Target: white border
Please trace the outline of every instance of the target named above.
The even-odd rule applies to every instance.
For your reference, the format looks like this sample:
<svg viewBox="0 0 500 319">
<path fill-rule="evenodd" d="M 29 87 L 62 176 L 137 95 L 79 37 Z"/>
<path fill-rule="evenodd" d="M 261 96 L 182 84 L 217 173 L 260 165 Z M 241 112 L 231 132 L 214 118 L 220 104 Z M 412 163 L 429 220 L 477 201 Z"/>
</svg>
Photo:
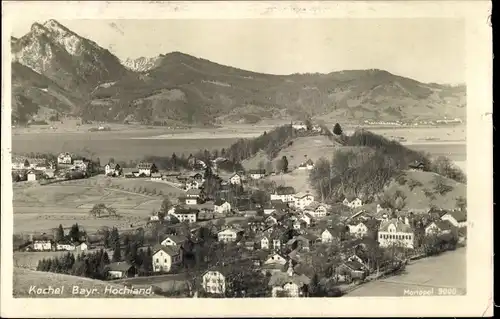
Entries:
<svg viewBox="0 0 500 319">
<path fill-rule="evenodd" d="M 489 18 L 491 5 L 489 1 L 426 1 L 404 2 L 400 1 L 308 2 L 284 2 L 186 2 L 164 3 L 129 2 L 56 2 L 4 2 L 2 13 L 2 149 L 2 241 L 1 317 L 138 317 L 159 317 L 288 316 L 492 316 L 492 220 L 493 208 L 492 175 L 492 38 Z M 468 200 L 469 221 L 467 259 L 467 296 L 457 297 L 379 297 L 316 299 L 170 299 L 126 299 L 12 299 L 12 233 L 13 229 L 10 160 L 11 137 L 10 133 L 10 94 L 3 94 L 10 91 L 10 62 L 9 42 L 10 38 L 9 21 L 19 15 L 31 16 L 38 21 L 48 18 L 62 19 L 105 18 L 161 19 L 174 18 L 178 19 L 313 18 L 466 18 L 466 34 L 467 124 L 467 140 L 472 142 L 467 144 Z"/>
</svg>

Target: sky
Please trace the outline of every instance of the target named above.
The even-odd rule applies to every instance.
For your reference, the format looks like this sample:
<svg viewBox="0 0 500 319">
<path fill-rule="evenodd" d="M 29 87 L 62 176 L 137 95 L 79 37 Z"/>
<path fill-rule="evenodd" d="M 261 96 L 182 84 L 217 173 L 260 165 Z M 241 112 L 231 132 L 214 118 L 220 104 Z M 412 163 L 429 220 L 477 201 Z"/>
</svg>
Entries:
<svg viewBox="0 0 500 319">
<path fill-rule="evenodd" d="M 57 20 L 62 24 L 78 34 L 91 40 L 108 49 L 121 59 L 156 56 L 174 51 L 178 51 L 218 63 L 252 71 L 275 74 L 308 73 L 327 73 L 335 71 L 358 69 L 381 69 L 424 82 L 455 84 L 465 83 L 465 25 L 463 20 L 438 18 L 376 19 L 258 19 L 202 20 L 171 19 L 161 20 Z M 13 22 L 13 36 L 19 37 L 27 33 L 34 21 L 24 20 L 20 17 Z M 43 23 L 47 19 L 36 21 Z"/>
</svg>

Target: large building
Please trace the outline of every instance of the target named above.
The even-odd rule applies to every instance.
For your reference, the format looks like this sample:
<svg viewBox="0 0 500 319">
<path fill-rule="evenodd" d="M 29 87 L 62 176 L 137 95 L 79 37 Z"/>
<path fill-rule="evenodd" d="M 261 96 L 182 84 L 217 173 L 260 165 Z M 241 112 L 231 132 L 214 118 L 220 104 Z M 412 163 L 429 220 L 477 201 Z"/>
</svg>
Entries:
<svg viewBox="0 0 500 319">
<path fill-rule="evenodd" d="M 379 228 L 378 235 L 378 241 L 381 247 L 388 247 L 394 245 L 407 248 L 414 249 L 414 232 L 412 228 L 407 224 L 399 220 L 395 219 L 391 219 L 382 223 Z"/>
</svg>

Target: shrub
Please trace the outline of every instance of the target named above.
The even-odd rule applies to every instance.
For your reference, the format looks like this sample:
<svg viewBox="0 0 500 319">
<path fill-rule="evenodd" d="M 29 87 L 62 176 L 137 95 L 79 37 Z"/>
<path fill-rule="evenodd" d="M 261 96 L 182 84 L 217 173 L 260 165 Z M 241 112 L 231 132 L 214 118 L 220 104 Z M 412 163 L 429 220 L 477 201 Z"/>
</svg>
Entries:
<svg viewBox="0 0 500 319">
<path fill-rule="evenodd" d="M 407 184 L 410 189 L 411 190 L 412 190 L 416 187 L 420 187 L 424 185 L 419 181 L 414 179 L 409 179 L 411 180 L 408 180 Z"/>
</svg>

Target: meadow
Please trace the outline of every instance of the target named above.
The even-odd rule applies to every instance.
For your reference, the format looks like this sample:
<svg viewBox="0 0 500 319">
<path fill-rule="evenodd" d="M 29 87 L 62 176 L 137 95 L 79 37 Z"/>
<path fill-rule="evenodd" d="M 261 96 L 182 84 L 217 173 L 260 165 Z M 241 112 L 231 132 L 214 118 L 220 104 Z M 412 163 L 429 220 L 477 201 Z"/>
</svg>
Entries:
<svg viewBox="0 0 500 319">
<path fill-rule="evenodd" d="M 159 208 L 164 195 L 174 198 L 183 192 L 167 184 L 143 179 L 112 178 L 101 176 L 97 176 L 89 179 L 75 180 L 41 186 L 36 183 L 22 182 L 13 185 L 14 233 L 17 234 L 49 232 L 60 224 L 67 229 L 76 222 L 88 232 L 93 232 L 104 226 L 125 229 L 137 227 L 144 224 L 151 213 Z M 94 204 L 102 203 L 116 209 L 119 216 L 104 216 L 97 218 L 88 214 Z M 140 188 L 149 192 L 139 193 Z"/>
</svg>

